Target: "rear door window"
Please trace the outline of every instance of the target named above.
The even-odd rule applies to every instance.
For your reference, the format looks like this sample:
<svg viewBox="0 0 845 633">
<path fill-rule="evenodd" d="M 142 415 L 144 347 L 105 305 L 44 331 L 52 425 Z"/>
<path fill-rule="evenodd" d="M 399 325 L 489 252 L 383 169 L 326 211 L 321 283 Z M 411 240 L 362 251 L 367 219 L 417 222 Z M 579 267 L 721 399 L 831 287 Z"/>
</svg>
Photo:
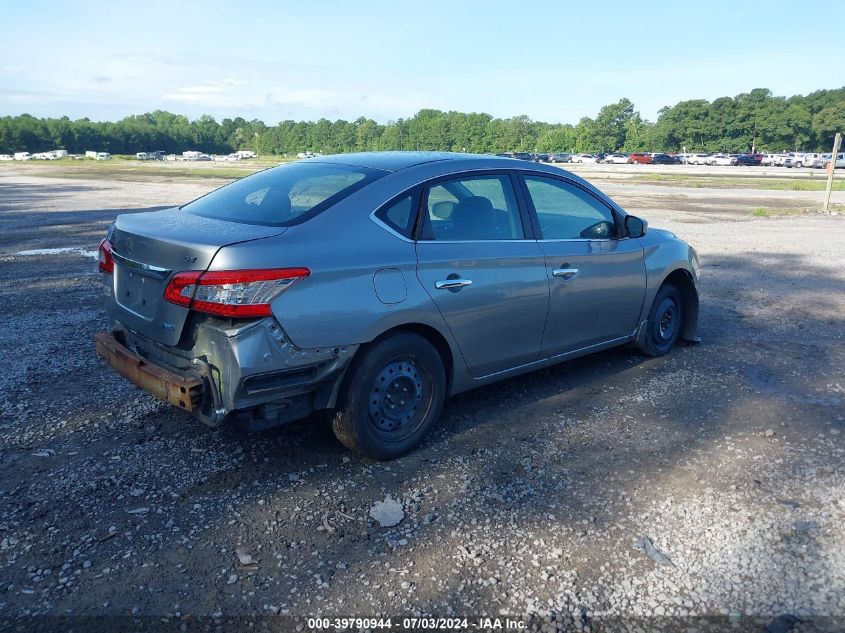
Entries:
<svg viewBox="0 0 845 633">
<path fill-rule="evenodd" d="M 381 208 L 375 214 L 374 216 L 394 231 L 407 238 L 411 239 L 413 235 L 413 231 L 419 205 L 419 196 L 412 193 L 408 193 L 390 202 Z"/>
<path fill-rule="evenodd" d="M 470 176 L 436 184 L 430 187 L 427 192 L 421 239 L 441 241 L 460 241 L 519 240 L 524 239 L 523 225 L 510 177 L 503 174 Z"/>
</svg>

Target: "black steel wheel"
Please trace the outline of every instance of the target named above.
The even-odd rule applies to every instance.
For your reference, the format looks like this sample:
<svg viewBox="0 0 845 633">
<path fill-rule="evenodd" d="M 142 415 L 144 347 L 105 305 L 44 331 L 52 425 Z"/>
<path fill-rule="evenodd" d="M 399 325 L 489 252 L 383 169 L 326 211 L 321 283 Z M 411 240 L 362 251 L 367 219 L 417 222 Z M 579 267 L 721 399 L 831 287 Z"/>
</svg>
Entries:
<svg viewBox="0 0 845 633">
<path fill-rule="evenodd" d="M 389 361 L 376 376 L 371 385 L 368 397 L 368 421 L 377 435 L 391 441 L 398 441 L 412 434 L 423 420 L 430 405 L 433 392 L 430 374 L 418 366 L 416 358 L 409 356 Z"/>
<path fill-rule="evenodd" d="M 640 350 L 648 356 L 661 356 L 670 352 L 675 346 L 680 337 L 684 319 L 682 296 L 680 291 L 674 286 L 667 283 L 660 288 L 653 301 L 639 346 Z"/>
<path fill-rule="evenodd" d="M 400 332 L 390 335 L 361 350 L 348 371 L 339 395 L 338 406 L 332 415 L 332 427 L 338 439 L 354 452 L 380 460 L 393 459 L 409 452 L 420 442 L 439 416 L 446 393 L 446 376 L 443 362 L 438 352 L 425 338 L 409 332 Z"/>
</svg>

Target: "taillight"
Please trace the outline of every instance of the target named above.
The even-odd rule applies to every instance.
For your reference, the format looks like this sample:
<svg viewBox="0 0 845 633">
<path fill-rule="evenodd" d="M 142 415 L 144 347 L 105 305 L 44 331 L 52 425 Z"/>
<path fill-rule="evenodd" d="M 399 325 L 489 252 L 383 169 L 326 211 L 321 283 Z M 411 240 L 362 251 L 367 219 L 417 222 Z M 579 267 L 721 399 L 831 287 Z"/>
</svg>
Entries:
<svg viewBox="0 0 845 633">
<path fill-rule="evenodd" d="M 192 271 L 176 273 L 164 291 L 164 299 L 169 302 L 203 312 L 232 318 L 270 316 L 270 301 L 311 274 L 308 268 L 274 269 L 200 272 Z"/>
<path fill-rule="evenodd" d="M 113 274 L 114 268 L 114 261 L 112 255 L 112 249 L 111 244 L 106 237 L 100 243 L 98 247 L 98 267 L 101 272 L 108 274 Z"/>
</svg>

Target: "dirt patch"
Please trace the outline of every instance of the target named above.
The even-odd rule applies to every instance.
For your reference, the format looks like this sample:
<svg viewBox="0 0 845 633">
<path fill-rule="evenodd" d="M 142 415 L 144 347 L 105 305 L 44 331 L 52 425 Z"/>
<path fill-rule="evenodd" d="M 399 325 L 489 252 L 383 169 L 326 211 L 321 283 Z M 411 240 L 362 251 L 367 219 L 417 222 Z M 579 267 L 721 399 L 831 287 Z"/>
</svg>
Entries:
<svg viewBox="0 0 845 633">
<path fill-rule="evenodd" d="M 182 203 L 207 190 L 207 183 L 113 183 L 0 178 L 0 252 L 0 424 L 0 617 L 26 624 L 33 615 L 199 617 L 287 614 L 318 615 L 510 614 L 561 629 L 634 617 L 648 630 L 672 616 L 685 626 L 701 617 L 765 624 L 785 615 L 805 619 L 845 615 L 845 381 L 845 220 L 840 216 L 752 217 L 749 208 L 794 204 L 796 193 L 736 195 L 734 191 L 678 190 L 663 198 L 641 183 L 608 186 L 626 207 L 694 244 L 702 259 L 701 345 L 682 348 L 662 359 L 645 359 L 625 349 L 613 350 L 454 397 L 446 406 L 441 424 L 418 451 L 392 463 L 353 460 L 316 418 L 254 436 L 229 427 L 213 431 L 129 385 L 95 358 L 92 336 L 106 327 L 96 263 L 82 252 L 95 248 L 105 226 L 117 213 Z M 381 527 L 370 510 L 389 496 L 401 504 L 402 520 L 394 527 Z M 645 537 L 673 563 L 659 564 L 641 547 Z M 72 247 L 82 250 L 15 255 L 24 250 Z"/>
</svg>

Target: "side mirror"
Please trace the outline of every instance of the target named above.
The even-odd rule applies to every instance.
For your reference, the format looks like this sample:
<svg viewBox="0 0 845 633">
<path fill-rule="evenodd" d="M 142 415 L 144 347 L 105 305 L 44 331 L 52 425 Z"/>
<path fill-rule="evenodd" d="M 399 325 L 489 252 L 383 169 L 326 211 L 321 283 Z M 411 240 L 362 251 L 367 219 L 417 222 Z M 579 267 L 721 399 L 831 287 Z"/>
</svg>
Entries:
<svg viewBox="0 0 845 633">
<path fill-rule="evenodd" d="M 632 238 L 638 238 L 642 237 L 647 233 L 648 227 L 648 222 L 645 220 L 635 216 L 629 215 L 625 217 L 625 222 L 624 222 L 627 235 Z"/>
</svg>

